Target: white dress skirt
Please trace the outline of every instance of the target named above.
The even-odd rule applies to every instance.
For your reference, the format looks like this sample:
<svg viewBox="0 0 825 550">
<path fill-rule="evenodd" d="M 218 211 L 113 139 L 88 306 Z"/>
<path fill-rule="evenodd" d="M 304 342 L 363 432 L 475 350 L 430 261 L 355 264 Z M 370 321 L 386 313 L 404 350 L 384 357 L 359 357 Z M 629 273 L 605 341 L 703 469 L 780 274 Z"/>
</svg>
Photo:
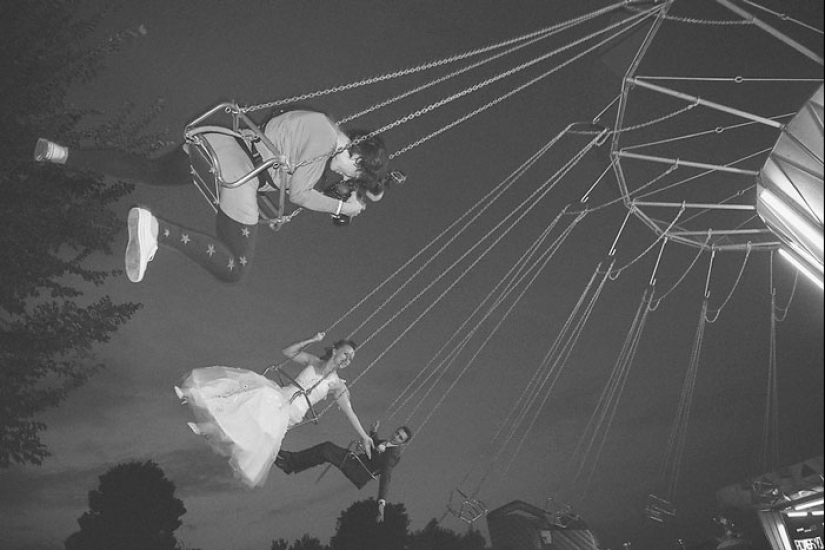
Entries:
<svg viewBox="0 0 825 550">
<path fill-rule="evenodd" d="M 237 477 L 250 488 L 263 486 L 288 428 L 301 422 L 309 408 L 309 401 L 314 405 L 332 393 L 337 396 L 345 389 L 345 382 L 334 373 L 323 377 L 309 365 L 296 378 L 297 383 L 282 387 L 273 381 L 252 371 L 231 367 L 215 366 L 193 370 L 176 390 L 180 398 L 192 408 L 197 421 L 191 428 L 204 438 L 214 451 L 229 458 L 229 462 Z M 304 395 L 299 388 L 309 392 Z"/>
</svg>

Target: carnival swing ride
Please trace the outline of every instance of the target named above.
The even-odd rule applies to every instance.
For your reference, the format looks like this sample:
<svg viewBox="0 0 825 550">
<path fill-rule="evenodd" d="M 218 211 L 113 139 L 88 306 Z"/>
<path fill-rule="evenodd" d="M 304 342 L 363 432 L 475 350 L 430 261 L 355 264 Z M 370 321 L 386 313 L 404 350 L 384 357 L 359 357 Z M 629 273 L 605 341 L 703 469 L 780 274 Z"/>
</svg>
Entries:
<svg viewBox="0 0 825 550">
<path fill-rule="evenodd" d="M 641 383 L 635 371 L 651 372 L 643 363 L 663 362 L 673 366 L 665 377 L 682 383 L 661 385 L 666 396 L 657 413 L 672 418 L 671 430 L 658 442 L 660 477 L 646 486 L 627 489 L 644 493 L 638 515 L 663 524 L 675 516 L 694 401 L 707 357 L 703 349 L 707 326 L 716 322 L 753 266 L 770 276 L 763 293 L 769 326 L 764 338 L 764 420 L 759 467 L 770 468 L 778 462 L 777 324 L 785 319 L 802 272 L 823 287 L 823 112 L 822 57 L 803 42 L 821 44 L 821 29 L 748 0 L 666 1 L 656 2 L 623 1 L 511 39 L 384 75 L 259 105 L 222 104 L 199 117 L 185 130 L 189 144 L 200 145 L 199 132 L 214 129 L 213 116 L 229 118 L 219 125 L 238 136 L 263 138 L 251 117 L 255 112 L 431 71 L 443 73 L 341 120 L 347 122 L 380 109 L 392 109 L 447 82 L 472 80 L 472 84 L 406 113 L 375 131 L 382 134 L 503 83 L 509 87 L 390 154 L 395 159 L 509 100 L 586 59 L 601 58 L 621 80 L 610 101 L 586 120 L 569 120 L 501 181 L 479 192 L 476 202 L 326 329 L 344 328 L 375 354 L 351 384 L 404 356 L 405 344 L 423 324 L 437 324 L 443 339 L 426 344 L 435 351 L 388 403 L 383 419 L 416 425 L 417 434 L 410 446 L 426 445 L 428 423 L 450 405 L 479 362 L 503 360 L 495 351 L 502 341 L 527 348 L 507 323 L 520 316 L 542 326 L 529 337 L 544 350 L 502 365 L 492 385 L 499 399 L 478 398 L 481 409 L 459 416 L 490 424 L 490 436 L 465 475 L 448 494 L 445 514 L 471 525 L 488 515 L 488 502 L 501 499 L 502 480 L 511 478 L 518 456 L 541 438 L 549 405 L 558 400 L 574 406 L 564 392 L 591 392 L 588 423 L 555 433 L 555 445 L 564 447 L 563 470 L 552 490 L 584 510 L 593 499 L 592 485 L 609 449 L 620 448 L 609 432 L 628 414 L 621 399 L 629 384 Z M 676 291 L 692 295 L 697 323 L 689 330 L 675 329 L 668 344 L 651 341 L 649 319 L 664 310 Z M 238 185 L 268 169 L 295 169 L 276 156 L 238 182 L 224 182 L 207 147 L 192 157 L 196 184 L 214 205 L 220 186 Z M 622 275 L 645 265 L 649 271 L 630 285 L 638 295 L 633 314 L 598 323 L 591 318 Z M 551 271 L 567 292 L 553 292 L 555 318 L 534 311 L 542 306 L 530 292 L 547 286 Z M 564 279 L 572 241 L 581 262 L 594 257 L 589 280 Z M 578 230 L 598 218 L 614 235 L 591 240 L 587 247 L 575 239 Z M 460 294 L 464 317 L 456 326 L 443 325 L 439 313 L 454 294 Z M 580 520 L 570 505 L 547 508 L 549 521 L 561 530 Z M 604 350 L 597 365 L 582 366 L 582 338 L 597 338 Z M 270 202 L 261 221 L 277 229 L 287 220 L 282 193 L 277 205 Z M 564 379 L 577 370 L 592 378 L 585 388 L 572 388 Z M 768 56 L 744 63 L 754 42 L 769 48 Z M 481 285 L 474 272 L 496 273 L 493 285 Z M 710 49 L 725 54 L 714 60 L 713 74 L 705 73 Z M 544 156 L 553 158 L 548 174 L 535 167 Z M 779 254 L 792 261 L 792 270 L 773 260 Z M 321 420 L 326 410 L 312 411 L 310 422 Z M 284 363 L 266 369 L 288 374 Z M 596 335 L 595 324 L 612 336 Z"/>
</svg>

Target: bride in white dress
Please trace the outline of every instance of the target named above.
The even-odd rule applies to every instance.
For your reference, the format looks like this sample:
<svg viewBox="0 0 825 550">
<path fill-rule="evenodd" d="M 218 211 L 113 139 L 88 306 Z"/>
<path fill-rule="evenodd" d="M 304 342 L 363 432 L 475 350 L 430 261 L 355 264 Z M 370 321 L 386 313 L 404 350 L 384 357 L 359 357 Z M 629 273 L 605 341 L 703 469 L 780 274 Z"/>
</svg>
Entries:
<svg viewBox="0 0 825 550">
<path fill-rule="evenodd" d="M 338 377 L 337 371 L 349 365 L 355 354 L 356 344 L 348 340 L 338 341 L 321 357 L 302 350 L 309 344 L 322 341 L 325 333 L 317 333 L 314 337 L 294 343 L 283 349 L 285 355 L 305 367 L 292 384 L 282 387 L 266 377 L 246 369 L 218 366 L 194 369 L 175 390 L 179 398 L 191 407 L 197 420 L 188 424 L 196 434 L 203 436 L 213 449 L 221 455 L 229 457 L 229 462 L 238 477 L 249 487 L 262 486 L 275 459 L 287 430 L 302 421 L 310 406 L 332 395 L 346 415 L 365 446 L 369 455 L 373 443 L 353 410 L 345 381 Z"/>
</svg>

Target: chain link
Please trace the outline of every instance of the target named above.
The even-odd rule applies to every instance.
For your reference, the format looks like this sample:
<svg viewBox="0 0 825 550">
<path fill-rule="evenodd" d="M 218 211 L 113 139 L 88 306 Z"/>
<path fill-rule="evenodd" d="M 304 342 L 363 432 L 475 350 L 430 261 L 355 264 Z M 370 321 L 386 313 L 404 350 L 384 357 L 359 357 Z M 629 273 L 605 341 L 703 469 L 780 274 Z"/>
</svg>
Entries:
<svg viewBox="0 0 825 550">
<path fill-rule="evenodd" d="M 567 21 L 491 45 L 450 56 L 414 67 L 404 69 L 350 83 L 266 103 L 242 107 L 241 112 L 251 112 L 315 98 L 412 74 L 451 63 L 460 60 L 503 47 L 547 33 L 562 27 L 569 26 L 587 21 L 605 13 L 612 11 L 627 4 L 627 0 L 624 0 L 601 9 Z"/>
<path fill-rule="evenodd" d="M 347 84 L 266 103 L 239 108 L 242 113 L 250 112 L 317 97 L 407 75 L 434 67 L 442 65 L 521 41 L 533 38 L 560 28 L 582 23 L 627 4 L 626 0 L 560 24 L 537 31 L 491 46 L 474 50 L 422 65 Z M 406 115 L 378 129 L 352 141 L 350 146 L 397 127 L 443 106 L 455 100 L 475 92 L 495 82 L 525 69 L 548 58 L 570 49 L 601 34 L 608 32 L 627 23 L 631 19 L 636 18 L 640 20 L 661 9 L 657 7 L 643 11 L 629 19 L 620 21 L 550 52 L 476 84 Z M 537 78 L 490 102 L 442 128 L 423 137 L 390 154 L 389 159 L 393 159 L 424 143 L 430 139 L 489 108 L 540 79 Z M 330 152 L 295 164 L 292 170 L 316 162 L 323 161 L 345 150 L 347 147 L 340 147 Z M 591 50 L 587 50 L 539 77 L 543 78 L 578 59 Z M 389 103 L 384 101 L 379 106 Z"/>
<path fill-rule="evenodd" d="M 677 116 L 694 108 L 699 104 L 693 103 L 686 107 L 679 109 L 661 117 L 630 126 L 625 127 L 614 131 L 609 131 L 607 134 L 611 136 L 619 135 L 625 132 L 639 129 L 656 124 Z M 581 135 L 596 135 L 603 132 L 600 130 L 577 130 L 569 132 L 572 134 Z M 721 132 L 718 127 L 715 131 L 720 134 Z"/>
<path fill-rule="evenodd" d="M 619 129 L 616 133 L 621 133 L 636 130 L 650 126 L 680 115 L 695 108 L 698 104 L 696 101 L 682 108 L 657 118 L 647 121 Z"/>
<path fill-rule="evenodd" d="M 610 31 L 627 23 L 628 20 L 623 20 L 570 43 L 564 46 L 488 79 L 421 109 L 377 130 L 373 134 L 383 132 L 429 112 L 449 102 L 474 92 L 496 81 L 513 74 L 557 54 L 572 48 L 599 35 Z M 614 35 L 596 45 L 574 56 L 570 59 L 539 76 L 478 108 L 464 116 L 391 154 L 389 159 L 394 159 L 443 132 L 467 120 L 531 85 L 579 59 L 615 37 Z M 642 14 L 634 24 L 661 9 L 657 7 L 646 11 Z"/>
</svg>

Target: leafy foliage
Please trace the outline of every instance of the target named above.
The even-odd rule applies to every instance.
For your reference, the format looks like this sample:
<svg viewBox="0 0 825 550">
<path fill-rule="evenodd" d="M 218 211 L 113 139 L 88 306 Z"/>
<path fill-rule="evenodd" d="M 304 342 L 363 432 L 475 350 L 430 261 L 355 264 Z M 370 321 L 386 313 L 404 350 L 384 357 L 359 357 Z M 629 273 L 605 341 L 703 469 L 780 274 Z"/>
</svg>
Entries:
<svg viewBox="0 0 825 550">
<path fill-rule="evenodd" d="M 84 298 L 89 286 L 98 287 L 119 271 L 96 268 L 92 265 L 100 254 L 111 254 L 112 239 L 123 227 L 110 207 L 132 190 L 128 185 L 107 185 L 88 174 L 67 173 L 54 166 L 35 165 L 31 158 L 36 137 L 44 135 L 66 144 L 108 145 L 145 153 L 164 145 L 157 135 L 139 135 L 162 106 L 159 102 L 139 114 L 128 104 L 113 115 L 66 106 L 66 95 L 72 85 L 91 81 L 110 58 L 141 34 L 131 29 L 99 39 L 94 38 L 97 27 L 110 10 L 110 5 L 86 17 L 77 15 L 88 10 L 81 0 L 3 2 L 0 13 L 5 48 L 0 49 L 0 70 L 5 74 L 0 86 L 5 108 L 0 113 L 0 184 L 4 195 L 0 210 L 4 225 L 0 245 L 4 261 L 0 263 L 0 410 L 0 467 L 26 463 L 39 464 L 49 453 L 38 437 L 47 426 L 35 420 L 36 414 L 55 406 L 101 367 L 94 363 L 93 346 L 104 342 L 141 307 L 132 303 L 116 304 L 106 295 L 94 301 Z M 81 126 L 92 114 L 105 120 L 102 124 Z"/>
<path fill-rule="evenodd" d="M 107 296 L 86 307 L 81 307 L 70 301 L 52 301 L 39 304 L 30 312 L 4 324 L 0 336 L 0 355 L 2 362 L 0 373 L 0 466 L 8 467 L 11 462 L 32 462 L 38 464 L 49 453 L 40 441 L 39 433 L 47 427 L 34 419 L 35 414 L 47 408 L 56 406 L 70 390 L 83 384 L 100 366 L 93 362 L 92 348 L 94 343 L 108 340 L 111 333 L 127 320 L 137 307 L 131 304 L 115 306 Z"/>
<path fill-rule="evenodd" d="M 376 522 L 377 503 L 374 498 L 355 502 L 338 517 L 335 535 L 330 540 L 330 550 L 403 550 L 407 537 L 409 521 L 404 504 L 387 504 L 385 508 L 385 520 L 381 523 Z"/>
<path fill-rule="evenodd" d="M 487 550 L 486 540 L 479 532 L 471 530 L 462 535 L 442 527 L 433 518 L 422 530 L 408 533 L 409 519 L 403 504 L 388 504 L 385 510 L 385 522 L 376 524 L 377 502 L 371 498 L 366 500 L 355 502 L 339 516 L 335 533 L 332 538 L 329 545 L 324 545 L 316 538 L 306 534 L 291 545 L 283 538 L 272 541 L 270 550 Z"/>
<path fill-rule="evenodd" d="M 300 539 L 296 540 L 289 550 L 328 550 L 327 546 L 322 544 L 320 540 L 305 533 Z"/>
<path fill-rule="evenodd" d="M 65 544 L 67 550 L 175 550 L 179 547 L 173 533 L 181 524 L 180 517 L 187 512 L 182 501 L 174 497 L 175 487 L 156 463 L 147 461 L 142 463 L 132 462 L 115 466 L 99 477 L 100 483 L 98 489 L 90 491 L 88 497 L 90 511 L 84 513 L 79 519 L 80 530 L 68 537 Z"/>
<path fill-rule="evenodd" d="M 483 536 L 476 531 L 468 531 L 465 535 L 460 535 L 450 530 L 440 527 L 434 518 L 425 527 L 425 528 L 410 535 L 407 550 L 484 550 L 486 547 L 486 542 Z"/>
</svg>

